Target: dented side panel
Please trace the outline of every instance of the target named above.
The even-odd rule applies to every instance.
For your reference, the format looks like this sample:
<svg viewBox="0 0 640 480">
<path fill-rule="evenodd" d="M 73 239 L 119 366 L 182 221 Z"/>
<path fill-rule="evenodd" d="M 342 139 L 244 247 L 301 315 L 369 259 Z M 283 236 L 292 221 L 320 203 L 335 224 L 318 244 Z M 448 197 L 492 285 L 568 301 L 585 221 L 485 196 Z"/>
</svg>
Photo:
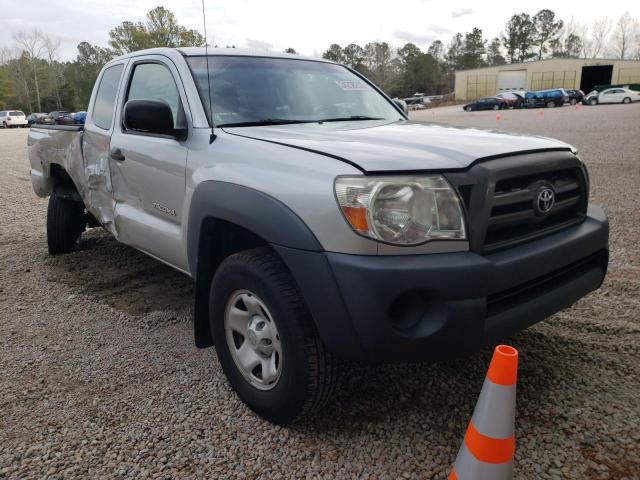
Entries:
<svg viewBox="0 0 640 480">
<path fill-rule="evenodd" d="M 84 138 L 84 155 L 82 161 L 84 178 L 86 182 L 87 196 L 83 197 L 86 207 L 111 234 L 116 235 L 114 223 L 114 210 L 115 206 L 113 198 L 109 158 L 110 133 L 91 130 L 86 130 Z"/>
</svg>

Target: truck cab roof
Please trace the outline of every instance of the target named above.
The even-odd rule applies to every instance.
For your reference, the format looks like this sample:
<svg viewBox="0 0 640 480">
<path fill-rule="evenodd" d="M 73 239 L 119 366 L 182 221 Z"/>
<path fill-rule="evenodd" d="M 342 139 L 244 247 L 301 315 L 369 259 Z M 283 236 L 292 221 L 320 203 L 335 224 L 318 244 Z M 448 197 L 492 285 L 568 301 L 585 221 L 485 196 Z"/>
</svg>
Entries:
<svg viewBox="0 0 640 480">
<path fill-rule="evenodd" d="M 160 47 L 130 52 L 113 59 L 112 62 L 124 59 L 146 55 L 159 54 L 172 58 L 178 56 L 203 56 L 207 55 L 218 56 L 247 56 L 256 57 L 277 58 L 315 61 L 329 63 L 336 63 L 325 59 L 295 54 L 283 53 L 251 49 L 231 48 L 210 48 L 206 49 L 203 47 L 184 47 L 176 48 Z"/>
</svg>

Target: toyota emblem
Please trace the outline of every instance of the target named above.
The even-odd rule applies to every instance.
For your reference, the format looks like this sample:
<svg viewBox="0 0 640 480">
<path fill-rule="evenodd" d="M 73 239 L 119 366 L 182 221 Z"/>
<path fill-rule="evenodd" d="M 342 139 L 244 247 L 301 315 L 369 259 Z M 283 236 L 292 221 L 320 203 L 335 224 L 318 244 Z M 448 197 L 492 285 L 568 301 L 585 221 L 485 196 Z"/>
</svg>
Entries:
<svg viewBox="0 0 640 480">
<path fill-rule="evenodd" d="M 538 194 L 536 201 L 536 209 L 539 214 L 546 214 L 550 212 L 554 205 L 555 201 L 555 194 L 553 190 L 548 187 L 543 187 Z"/>
</svg>

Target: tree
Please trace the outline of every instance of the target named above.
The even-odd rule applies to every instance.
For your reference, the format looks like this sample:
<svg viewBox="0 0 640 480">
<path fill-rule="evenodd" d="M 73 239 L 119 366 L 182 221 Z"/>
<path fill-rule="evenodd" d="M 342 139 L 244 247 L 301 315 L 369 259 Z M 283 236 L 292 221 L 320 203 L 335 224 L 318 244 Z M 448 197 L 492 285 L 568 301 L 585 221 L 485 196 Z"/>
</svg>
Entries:
<svg viewBox="0 0 640 480">
<path fill-rule="evenodd" d="M 470 32 L 465 34 L 462 50 L 462 56 L 461 60 L 462 64 L 462 68 L 467 69 L 479 68 L 485 65 L 484 57 L 486 50 L 486 41 L 482 37 L 482 29 L 475 28 Z"/>
<path fill-rule="evenodd" d="M 510 18 L 505 27 L 505 31 L 502 35 L 502 41 L 507 53 L 510 63 L 522 62 L 536 55 L 530 52 L 535 43 L 535 37 L 536 31 L 532 18 L 527 14 L 523 13 L 518 15 L 514 15 Z"/>
<path fill-rule="evenodd" d="M 290 47 L 286 49 L 285 48 L 284 53 L 293 54 L 297 54 L 298 52 L 293 48 Z"/>
<path fill-rule="evenodd" d="M 555 58 L 559 57 L 568 58 L 579 58 L 583 52 L 585 48 L 582 36 L 580 34 L 581 30 L 583 32 L 585 28 L 578 24 L 572 19 L 569 23 L 565 24 L 556 37 L 549 42 L 549 47 L 551 51 L 551 56 Z"/>
<path fill-rule="evenodd" d="M 422 52 L 417 46 L 411 43 L 407 43 L 397 51 L 397 58 L 400 64 L 400 73 L 398 93 L 405 97 L 417 92 L 432 94 L 439 92 L 441 71 L 438 62 L 431 54 Z"/>
<path fill-rule="evenodd" d="M 42 111 L 42 106 L 39 82 L 39 73 L 38 69 L 39 61 L 42 57 L 45 49 L 42 32 L 36 28 L 30 31 L 22 30 L 13 35 L 13 39 L 23 51 L 31 70 L 34 82 L 38 111 Z"/>
<path fill-rule="evenodd" d="M 506 64 L 506 60 L 502 54 L 502 51 L 500 38 L 497 37 L 492 39 L 489 43 L 487 47 L 486 61 L 489 66 L 497 66 Z"/>
<path fill-rule="evenodd" d="M 556 21 L 554 12 L 548 9 L 542 9 L 533 18 L 532 20 L 535 31 L 534 39 L 538 52 L 537 56 L 538 60 L 542 59 L 544 55 L 548 50 L 548 45 L 556 40 L 558 35 L 563 27 L 563 20 L 558 20 Z"/>
<path fill-rule="evenodd" d="M 592 40 L 591 58 L 598 58 L 603 51 L 612 26 L 609 18 L 605 17 L 594 20 L 592 27 L 592 32 L 591 36 Z"/>
<path fill-rule="evenodd" d="M 322 54 L 322 58 L 330 60 L 339 63 L 344 63 L 344 55 L 342 47 L 338 44 L 331 44 L 328 50 Z"/>
<path fill-rule="evenodd" d="M 148 48 L 161 47 L 172 47 L 205 46 L 204 37 L 196 30 L 189 30 L 178 24 L 178 20 L 173 13 L 163 7 L 159 6 L 148 12 L 146 16 L 146 23 L 126 21 L 113 29 L 109 32 L 110 38 L 109 44 L 117 55 Z"/>
<path fill-rule="evenodd" d="M 0 109 L 5 109 L 13 107 L 10 103 L 16 96 L 15 85 L 9 73 L 9 69 L 6 63 L 9 59 L 9 52 L 3 48 L 0 51 Z"/>
<path fill-rule="evenodd" d="M 453 37 L 447 48 L 445 56 L 446 65 L 449 70 L 460 70 L 462 67 L 463 43 L 463 37 L 461 33 L 456 33 Z"/>
<path fill-rule="evenodd" d="M 616 56 L 620 59 L 625 59 L 629 53 L 632 41 L 635 37 L 638 26 L 637 21 L 632 18 L 629 12 L 624 12 L 617 21 L 615 30 L 613 36 L 614 49 Z"/>
<path fill-rule="evenodd" d="M 58 60 L 58 53 L 61 43 L 60 38 L 55 38 L 47 36 L 44 36 L 43 40 L 47 58 L 49 70 L 49 76 L 52 84 L 56 102 L 56 107 L 60 110 L 62 109 L 62 105 L 60 93 L 60 84 L 63 79 L 63 75 L 61 70 L 61 66 Z"/>
<path fill-rule="evenodd" d="M 444 58 L 444 46 L 441 40 L 435 40 L 429 47 L 427 53 L 430 54 L 433 58 L 439 62 L 443 62 Z"/>
<path fill-rule="evenodd" d="M 392 54 L 392 50 L 388 43 L 384 42 L 372 42 L 364 46 L 364 56 L 363 63 L 369 73 L 370 78 L 379 86 L 384 90 L 389 90 L 393 85 L 394 77 L 397 72 L 396 67 Z"/>
<path fill-rule="evenodd" d="M 345 64 L 357 71 L 365 75 L 368 75 L 368 72 L 364 64 L 365 53 L 363 48 L 356 44 L 352 43 L 343 48 L 343 60 Z"/>
</svg>

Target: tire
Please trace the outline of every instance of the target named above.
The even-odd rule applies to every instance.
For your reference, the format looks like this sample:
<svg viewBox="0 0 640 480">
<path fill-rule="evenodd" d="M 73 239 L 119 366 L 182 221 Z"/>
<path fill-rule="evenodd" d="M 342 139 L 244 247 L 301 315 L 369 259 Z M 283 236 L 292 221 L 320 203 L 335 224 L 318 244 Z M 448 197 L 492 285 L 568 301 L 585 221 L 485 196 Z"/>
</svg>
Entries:
<svg viewBox="0 0 640 480">
<path fill-rule="evenodd" d="M 552 108 L 556 107 L 556 106 L 555 102 L 551 101 L 549 101 L 548 103 L 547 101 L 546 107 L 548 108 Z"/>
<path fill-rule="evenodd" d="M 270 248 L 259 248 L 234 254 L 223 261 L 216 272 L 210 290 L 210 326 L 215 338 L 217 354 L 223 370 L 231 386 L 243 402 L 258 415 L 275 424 L 286 425 L 318 411 L 333 397 L 338 381 L 338 367 L 336 357 L 324 346 L 317 333 L 310 314 L 288 269 Z M 246 327 L 263 316 L 268 326 L 262 332 L 275 327 L 275 335 L 269 336 L 273 341 L 273 351 L 280 351 L 277 375 L 272 373 L 275 378 L 270 384 L 263 383 L 262 367 L 254 374 L 259 365 L 242 370 L 237 354 L 247 341 L 248 349 L 254 350 L 254 358 L 268 362 L 252 345 L 260 345 L 265 339 L 256 339 L 256 334 Z M 236 306 L 241 313 L 244 302 L 236 303 L 236 299 L 247 294 L 254 303 L 257 298 L 261 308 L 257 309 L 246 304 L 246 323 L 243 315 L 238 322 L 245 326 L 247 334 L 236 336 L 237 330 L 228 329 L 231 307 Z"/>
<path fill-rule="evenodd" d="M 622 101 L 623 104 L 627 104 L 631 103 L 631 99 L 629 97 L 625 97 Z"/>
<path fill-rule="evenodd" d="M 593 106 L 598 105 L 598 100 L 594 98 L 589 101 L 589 104 Z"/>
<path fill-rule="evenodd" d="M 472 107 L 468 106 L 463 109 L 467 112 L 471 112 L 472 111 Z"/>
<path fill-rule="evenodd" d="M 78 249 L 80 237 L 86 226 L 87 221 L 84 207 L 81 203 L 71 200 L 59 197 L 54 193 L 49 197 L 49 201 L 47 213 L 47 235 L 48 251 L 52 255 L 75 252 Z"/>
<path fill-rule="evenodd" d="M 575 98 L 572 98 L 572 100 L 571 98 L 569 102 L 571 106 L 576 105 L 577 101 Z"/>
<path fill-rule="evenodd" d="M 500 110 L 500 106 L 498 105 L 493 105 L 492 109 L 495 111 Z"/>
<path fill-rule="evenodd" d="M 9 128 L 8 127 L 6 122 L 3 122 L 2 128 L 3 127 L 5 129 Z"/>
</svg>

